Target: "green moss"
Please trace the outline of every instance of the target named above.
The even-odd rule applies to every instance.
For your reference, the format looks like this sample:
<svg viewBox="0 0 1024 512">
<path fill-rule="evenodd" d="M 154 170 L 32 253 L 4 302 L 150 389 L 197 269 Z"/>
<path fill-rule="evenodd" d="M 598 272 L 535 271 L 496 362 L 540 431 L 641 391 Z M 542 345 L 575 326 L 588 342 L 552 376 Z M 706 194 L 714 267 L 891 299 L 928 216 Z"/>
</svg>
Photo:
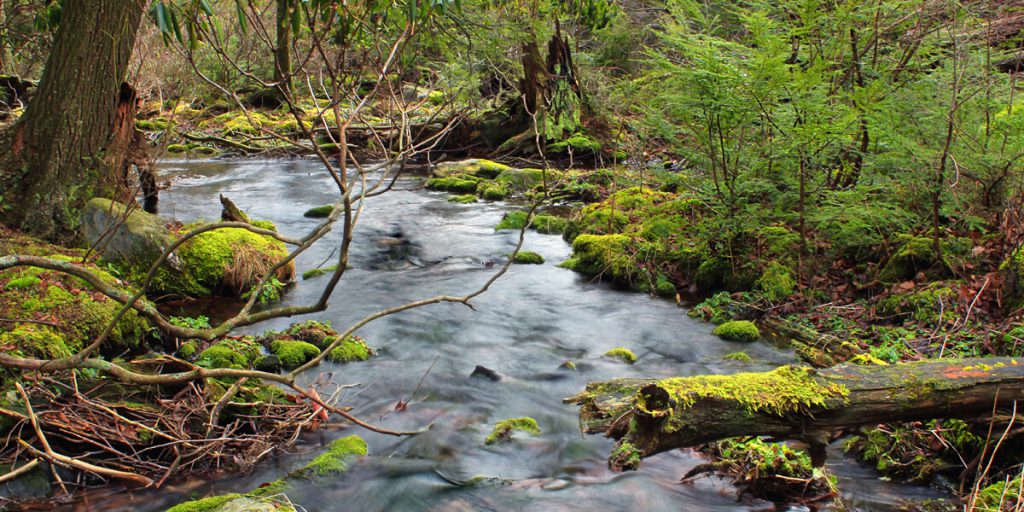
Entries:
<svg viewBox="0 0 1024 512">
<path fill-rule="evenodd" d="M 242 498 L 242 495 L 233 493 L 220 496 L 213 496 L 197 500 L 185 502 L 170 508 L 165 512 L 213 512 L 227 503 L 236 499 Z"/>
<path fill-rule="evenodd" d="M 179 348 L 177 356 L 190 359 L 197 353 L 198 349 L 198 342 L 194 340 L 189 340 L 182 344 Z"/>
<path fill-rule="evenodd" d="M 82 348 L 81 342 L 69 346 L 65 339 L 50 327 L 45 325 L 27 324 L 18 324 L 13 330 L 0 333 L 0 346 L 11 346 L 15 352 L 25 356 L 43 359 L 52 359 L 70 356 Z"/>
<path fill-rule="evenodd" d="M 756 282 L 757 288 L 763 292 L 765 298 L 772 302 L 779 302 L 788 298 L 794 294 L 796 290 L 796 283 L 792 275 L 793 273 L 789 267 L 776 262 L 772 262 Z"/>
<path fill-rule="evenodd" d="M 689 316 L 718 325 L 742 316 L 746 308 L 743 304 L 734 299 L 730 293 L 726 292 L 719 292 L 706 299 L 693 308 L 688 314 Z"/>
<path fill-rule="evenodd" d="M 502 172 L 495 178 L 496 182 L 505 186 L 512 190 L 522 192 L 532 190 L 540 187 L 546 183 L 550 186 L 557 182 L 561 177 L 561 173 L 553 169 L 528 169 L 509 169 Z"/>
<path fill-rule="evenodd" d="M 900 236 L 901 245 L 878 274 L 881 281 L 893 281 L 911 279 L 920 271 L 932 276 L 944 275 L 952 269 L 961 268 L 969 256 L 974 245 L 970 239 L 958 237 L 948 237 L 940 240 L 940 245 L 942 252 L 942 260 L 940 261 L 934 251 L 934 242 L 932 238 L 907 235 Z"/>
<path fill-rule="evenodd" d="M 477 196 L 473 194 L 463 194 L 461 195 L 453 195 L 448 198 L 448 202 L 463 204 L 469 204 L 478 202 Z"/>
<path fill-rule="evenodd" d="M 574 370 L 578 369 L 576 363 L 570 360 L 566 360 L 566 361 L 562 363 L 559 367 L 559 368 L 569 370 Z"/>
<path fill-rule="evenodd" d="M 317 277 L 327 274 L 335 272 L 337 269 L 337 265 L 332 265 L 332 266 L 317 268 L 308 270 L 303 272 L 302 276 L 303 280 L 311 279 Z"/>
<path fill-rule="evenodd" d="M 524 228 L 528 221 L 529 213 L 525 211 L 513 211 L 505 214 L 502 218 L 500 222 L 496 225 L 495 230 L 520 230 Z"/>
<path fill-rule="evenodd" d="M 659 274 L 656 279 L 655 284 L 655 292 L 661 296 L 672 296 L 676 294 L 676 287 L 668 277 L 663 274 Z"/>
<path fill-rule="evenodd" d="M 151 285 L 150 292 L 155 295 L 206 296 L 216 293 L 239 296 L 243 296 L 255 286 L 271 264 L 287 256 L 288 250 L 284 244 L 270 236 L 256 234 L 244 228 L 224 228 L 201 233 L 188 241 L 176 252 L 179 260 L 178 270 L 165 266 L 158 272 Z M 291 281 L 294 273 L 294 263 L 292 262 L 277 271 L 274 276 L 278 293 L 285 282 Z M 148 269 L 148 264 L 128 269 L 129 280 L 139 280 Z"/>
<path fill-rule="evenodd" d="M 325 205 L 311 208 L 304 213 L 304 217 L 311 218 L 327 218 L 334 209 L 334 205 Z"/>
<path fill-rule="evenodd" d="M 1006 510 L 1016 510 L 1021 500 L 1020 490 L 1022 486 L 1021 477 L 1008 482 L 1005 480 L 999 481 L 980 490 L 977 495 L 975 502 L 975 510 L 979 512 L 994 512 Z"/>
<path fill-rule="evenodd" d="M 456 176 L 434 178 L 428 179 L 426 185 L 427 189 L 445 191 L 460 194 L 465 194 L 476 193 L 480 180 L 474 177 L 466 175 L 458 175 Z"/>
<path fill-rule="evenodd" d="M 519 264 L 542 264 L 546 261 L 540 254 L 528 251 L 519 251 L 513 258 L 513 262 Z"/>
<path fill-rule="evenodd" d="M 637 469 L 642 461 L 642 454 L 636 446 L 629 442 L 624 440 L 619 442 L 610 455 L 609 461 L 613 467 L 628 469 Z"/>
<path fill-rule="evenodd" d="M 506 442 L 510 441 L 513 433 L 519 431 L 535 435 L 539 435 L 541 431 L 535 419 L 528 417 L 520 417 L 505 420 L 498 422 L 484 442 L 489 445 L 498 442 Z"/>
<path fill-rule="evenodd" d="M 444 178 L 458 175 L 488 179 L 494 179 L 503 172 L 514 168 L 507 165 L 484 159 L 473 159 L 457 162 L 447 162 L 437 165 L 432 172 L 433 177 Z"/>
<path fill-rule="evenodd" d="M 756 478 L 763 478 L 778 476 L 803 480 L 810 480 L 814 478 L 814 472 L 810 458 L 805 452 L 795 450 L 783 444 L 767 442 L 758 437 L 746 440 L 732 439 L 722 441 L 718 446 L 719 457 L 723 460 L 736 466 L 743 474 L 752 475 Z M 802 482 L 798 485 L 807 485 Z"/>
<path fill-rule="evenodd" d="M 170 124 L 169 120 L 162 118 L 153 118 L 155 119 L 141 120 L 136 120 L 135 124 L 138 129 L 144 131 L 154 132 L 167 130 L 169 128 Z"/>
<path fill-rule="evenodd" d="M 879 312 L 889 315 L 898 315 L 912 318 L 917 321 L 933 325 L 937 325 L 955 321 L 959 316 L 956 312 L 958 294 L 954 289 L 941 283 L 932 283 L 922 289 L 909 291 L 905 293 L 892 294 L 880 301 L 878 305 Z"/>
<path fill-rule="evenodd" d="M 38 287 L 41 282 L 41 278 L 30 275 L 9 280 L 4 286 L 4 289 L 9 290 L 23 290 Z"/>
<path fill-rule="evenodd" d="M 748 342 L 755 341 L 760 338 L 760 333 L 755 324 L 752 322 L 744 320 L 738 321 L 730 321 L 718 326 L 713 332 L 716 336 L 729 341 L 741 341 Z"/>
<path fill-rule="evenodd" d="M 629 349 L 622 347 L 618 347 L 610 350 L 603 354 L 604 357 L 612 358 L 620 360 L 625 363 L 630 364 L 634 364 L 638 359 L 636 355 Z"/>
<path fill-rule="evenodd" d="M 189 152 L 189 146 L 182 144 L 168 144 L 165 149 L 168 153 L 175 154 L 183 154 Z"/>
<path fill-rule="evenodd" d="M 319 455 L 303 468 L 303 473 L 313 476 L 324 476 L 335 473 L 340 473 L 346 471 L 351 461 L 357 457 L 368 455 L 367 444 L 359 436 L 351 435 L 332 442 L 327 451 Z"/>
<path fill-rule="evenodd" d="M 283 367 L 287 369 L 297 368 L 320 354 L 321 350 L 314 345 L 304 341 L 297 341 L 282 339 L 272 342 L 270 349 L 271 352 L 279 357 Z"/>
<path fill-rule="evenodd" d="M 741 352 L 735 352 L 725 355 L 722 359 L 743 362 L 751 362 L 752 360 L 750 356 L 744 352 L 740 351 Z"/>
<path fill-rule="evenodd" d="M 844 386 L 832 384 L 826 385 L 815 379 L 810 369 L 790 366 L 784 366 L 768 372 L 669 378 L 657 381 L 656 386 L 664 390 L 682 409 L 689 408 L 699 400 L 710 398 L 733 401 L 745 408 L 748 413 L 762 412 L 780 416 L 792 413 L 805 413 L 814 407 L 827 408 L 829 400 L 845 398 L 849 392 Z M 647 406 L 651 397 L 639 392 L 634 398 L 635 406 L 653 416 L 672 416 L 673 408 L 659 404 L 655 407 Z M 685 421 L 685 418 L 676 418 L 675 421 Z"/>
<path fill-rule="evenodd" d="M 554 143 L 548 145 L 548 150 L 552 152 L 561 153 L 572 151 L 577 154 L 594 154 L 600 152 L 602 145 L 600 142 L 583 134 L 577 133 L 564 140 Z"/>
<path fill-rule="evenodd" d="M 564 232 L 568 224 L 567 220 L 559 217 L 543 214 L 539 214 L 534 217 L 532 227 L 538 232 L 544 234 L 560 234 Z"/>
<path fill-rule="evenodd" d="M 344 339 L 340 345 L 329 352 L 327 359 L 333 362 L 340 363 L 346 363 L 358 361 L 367 361 L 373 352 L 362 338 L 354 335 Z M 333 343 L 333 339 L 329 343 Z"/>
<path fill-rule="evenodd" d="M 572 245 L 574 257 L 576 261 L 574 270 L 587 274 L 605 276 L 619 282 L 631 282 L 638 273 L 638 264 L 630 252 L 631 238 L 625 235 L 594 235 L 584 234 L 577 236 Z"/>
<path fill-rule="evenodd" d="M 252 226 L 276 232 L 278 232 L 277 226 L 273 222 L 269 220 L 250 220 L 249 222 Z"/>
<path fill-rule="evenodd" d="M 476 189 L 476 193 L 481 197 L 487 200 L 495 201 L 504 199 L 511 195 L 511 192 L 507 186 L 500 183 L 488 182 L 480 182 Z"/>
<path fill-rule="evenodd" d="M 197 365 L 209 368 L 224 368 L 247 369 L 251 368 L 253 361 L 260 356 L 262 352 L 259 345 L 251 340 L 243 338 L 244 339 L 224 339 L 212 345 L 200 353 Z"/>
</svg>

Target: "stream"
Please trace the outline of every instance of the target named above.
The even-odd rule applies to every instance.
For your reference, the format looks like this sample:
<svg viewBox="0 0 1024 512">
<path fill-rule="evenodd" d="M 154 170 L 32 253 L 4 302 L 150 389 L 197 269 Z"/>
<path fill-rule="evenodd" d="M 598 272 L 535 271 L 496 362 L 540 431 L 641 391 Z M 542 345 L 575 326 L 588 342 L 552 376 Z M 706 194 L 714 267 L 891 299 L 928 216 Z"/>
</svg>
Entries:
<svg viewBox="0 0 1024 512">
<path fill-rule="evenodd" d="M 570 247 L 558 236 L 528 232 L 523 249 L 540 253 L 547 261 L 541 265 L 516 265 L 473 303 L 475 310 L 456 304 L 433 305 L 381 319 L 358 331 L 379 354 L 366 363 L 338 365 L 327 362 L 307 375 L 306 384 L 316 378 L 357 386 L 345 389 L 340 402 L 364 420 L 393 429 L 413 430 L 432 425 L 428 432 L 405 439 L 376 434 L 358 428 L 324 429 L 304 436 L 287 454 L 275 455 L 246 476 L 170 483 L 160 490 L 127 492 L 113 487 L 91 492 L 74 510 L 158 511 L 186 500 L 215 493 L 244 492 L 278 478 L 307 461 L 333 439 L 355 433 L 365 438 L 371 453 L 340 477 L 304 483 L 287 497 L 307 511 L 640 510 L 776 510 L 771 503 L 739 498 L 729 481 L 711 477 L 680 485 L 679 478 L 704 459 L 692 451 L 678 450 L 647 459 L 638 472 L 612 473 L 605 465 L 612 440 L 580 434 L 576 407 L 561 403 L 591 381 L 620 377 L 656 377 L 766 370 L 795 361 L 792 353 L 762 344 L 727 343 L 711 335 L 712 326 L 689 318 L 673 301 L 617 290 L 556 266 L 570 255 Z M 463 205 L 447 202 L 448 194 L 423 190 L 421 177 L 400 178 L 392 192 L 367 200 L 350 257 L 351 264 L 325 312 L 304 317 L 275 320 L 244 330 L 253 334 L 308 319 L 328 321 L 338 330 L 377 310 L 436 295 L 462 295 L 480 286 L 504 263 L 517 242 L 518 232 L 493 230 L 503 214 L 516 206 L 502 202 Z M 224 194 L 255 219 L 270 219 L 288 236 L 304 236 L 318 221 L 302 217 L 308 208 L 334 202 L 337 190 L 318 162 L 311 160 L 162 161 L 161 177 L 174 183 L 161 197 L 161 214 L 185 221 L 220 218 L 219 194 Z M 829 463 L 841 490 L 857 510 L 895 510 L 900 500 L 944 497 L 939 491 L 917 486 L 888 484 L 834 448 Z M 540 436 L 516 435 L 513 442 L 488 446 L 483 441 L 496 421 L 519 416 L 535 417 L 543 432 Z M 298 273 L 335 261 L 341 235 L 339 228 L 297 259 Z M 329 277 L 299 280 L 282 301 L 287 305 L 313 303 Z M 632 366 L 600 356 L 619 345 L 632 349 L 640 359 Z M 502 374 L 500 381 L 470 376 L 478 364 Z M 722 356 L 743 349 L 755 360 L 751 364 L 724 360 Z M 395 404 L 414 393 L 406 411 L 395 412 Z M 575 371 L 558 369 L 568 359 L 578 364 Z M 455 485 L 479 476 L 488 478 L 471 485 Z"/>
</svg>

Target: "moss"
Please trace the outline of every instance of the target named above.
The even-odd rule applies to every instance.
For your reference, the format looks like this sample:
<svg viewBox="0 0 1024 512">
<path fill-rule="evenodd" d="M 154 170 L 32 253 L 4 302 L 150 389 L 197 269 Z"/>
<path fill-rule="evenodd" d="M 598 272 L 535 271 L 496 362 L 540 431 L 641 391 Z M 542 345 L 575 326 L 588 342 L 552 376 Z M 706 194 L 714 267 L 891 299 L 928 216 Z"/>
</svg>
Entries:
<svg viewBox="0 0 1024 512">
<path fill-rule="evenodd" d="M 178 354 L 179 357 L 190 359 L 195 356 L 198 350 L 198 342 L 194 340 L 189 340 L 184 343 L 179 347 Z"/>
<path fill-rule="evenodd" d="M 790 268 L 777 262 L 772 262 L 756 282 L 757 288 L 762 291 L 765 298 L 772 302 L 779 302 L 788 298 L 794 294 L 796 290 L 796 284 Z"/>
<path fill-rule="evenodd" d="M 197 365 L 209 368 L 224 368 L 247 369 L 251 368 L 253 361 L 261 355 L 261 350 L 259 345 L 250 339 L 244 338 L 240 339 L 224 339 L 212 345 L 200 353 Z"/>
<path fill-rule="evenodd" d="M 532 226 L 537 232 L 544 234 L 560 234 L 564 232 L 568 224 L 567 220 L 559 217 L 543 214 L 535 215 Z"/>
<path fill-rule="evenodd" d="M 606 357 L 620 360 L 625 363 L 630 364 L 634 364 L 638 359 L 636 355 L 629 349 L 622 347 L 616 347 L 604 353 L 603 356 Z"/>
<path fill-rule="evenodd" d="M 465 175 L 459 176 L 454 176 L 428 179 L 426 185 L 427 189 L 445 191 L 460 194 L 465 194 L 476 193 L 480 179 Z"/>
<path fill-rule="evenodd" d="M 513 262 L 519 264 L 542 264 L 546 261 L 540 254 L 529 251 L 520 251 L 514 255 Z"/>
<path fill-rule="evenodd" d="M 899 248 L 890 258 L 879 274 L 879 279 L 883 281 L 893 281 L 911 279 L 919 272 L 924 272 L 933 277 L 946 274 L 951 270 L 960 268 L 968 258 L 974 245 L 970 239 L 958 237 L 949 237 L 941 239 L 942 260 L 940 262 L 934 250 L 934 242 L 932 238 L 907 235 L 902 235 L 900 239 L 901 244 Z"/>
<path fill-rule="evenodd" d="M 469 204 L 478 202 L 477 196 L 473 194 L 463 194 L 461 195 L 453 195 L 448 198 L 448 202 L 463 204 Z"/>
<path fill-rule="evenodd" d="M 815 379 L 811 369 L 791 366 L 784 366 L 768 372 L 669 378 L 657 381 L 655 385 L 665 391 L 672 400 L 684 409 L 691 407 L 699 400 L 709 398 L 733 401 L 744 407 L 748 413 L 762 412 L 780 416 L 791 413 L 805 413 L 813 407 L 828 408 L 828 400 L 844 398 L 850 393 L 844 386 L 832 384 L 826 385 Z M 640 391 L 634 398 L 634 406 L 653 416 L 671 416 L 674 409 L 663 404 L 648 404 L 651 396 Z M 675 421 L 685 421 L 684 417 Z"/>
<path fill-rule="evenodd" d="M 975 502 L 975 510 L 982 512 L 1010 510 L 1016 510 L 1021 500 L 1020 490 L 1022 486 L 1021 477 L 1008 482 L 1005 480 L 999 481 L 980 490 L 977 495 Z"/>
<path fill-rule="evenodd" d="M 751 362 L 752 358 L 746 353 L 741 351 L 739 352 L 734 352 L 723 356 L 723 359 L 728 360 L 743 362 Z"/>
<path fill-rule="evenodd" d="M 352 435 L 332 441 L 327 451 L 319 455 L 304 467 L 302 473 L 313 476 L 322 476 L 346 471 L 351 461 L 357 457 L 368 455 L 367 444 L 358 436 Z"/>
<path fill-rule="evenodd" d="M 43 359 L 52 359 L 70 356 L 82 348 L 80 342 L 69 346 L 65 339 L 49 326 L 32 324 L 18 324 L 13 330 L 0 333 L 0 346 L 12 347 L 14 351 L 23 355 Z"/>
<path fill-rule="evenodd" d="M 321 350 L 314 345 L 304 341 L 299 341 L 280 339 L 272 342 L 270 349 L 273 354 L 279 357 L 283 367 L 287 369 L 297 368 L 320 354 Z"/>
<path fill-rule="evenodd" d="M 176 253 L 179 260 L 178 270 L 165 266 L 158 272 L 151 285 L 150 292 L 155 295 L 206 296 L 216 293 L 238 296 L 243 296 L 255 286 L 271 264 L 287 256 L 288 252 L 284 243 L 270 236 L 257 234 L 243 228 L 224 228 L 201 233 L 183 244 Z M 291 262 L 274 273 L 278 293 L 285 283 L 293 279 L 295 263 Z M 129 279 L 139 281 L 148 269 L 148 264 L 128 269 Z"/>
<path fill-rule="evenodd" d="M 494 178 L 496 182 L 505 186 L 512 190 L 523 192 L 535 189 L 547 183 L 549 186 L 557 182 L 561 177 L 561 172 L 551 169 L 516 169 L 512 168 L 504 171 Z"/>
<path fill-rule="evenodd" d="M 731 439 L 720 442 L 717 449 L 721 459 L 734 465 L 745 475 L 752 475 L 756 478 L 764 478 L 778 476 L 799 479 L 804 481 L 814 479 L 813 467 L 809 456 L 805 452 L 795 450 L 783 444 L 767 442 L 758 437 L 746 440 L 740 439 Z M 801 481 L 798 485 L 807 485 Z"/>
<path fill-rule="evenodd" d="M 33 275 L 29 275 L 9 280 L 4 286 L 4 289 L 9 290 L 23 290 L 38 287 L 42 280 L 38 277 Z"/>
<path fill-rule="evenodd" d="M 713 332 L 716 336 L 729 341 L 741 341 L 748 342 L 755 341 L 760 338 L 760 333 L 755 324 L 752 322 L 743 320 L 731 321 L 718 326 Z"/>
<path fill-rule="evenodd" d="M 889 295 L 878 303 L 878 311 L 884 314 L 898 315 L 912 318 L 917 321 L 933 325 L 937 325 L 955 321 L 959 316 L 956 312 L 958 294 L 952 287 L 938 283 L 932 283 L 922 289 Z"/>
<path fill-rule="evenodd" d="M 486 437 L 485 444 L 489 445 L 498 442 L 509 442 L 514 432 L 519 431 L 535 435 L 539 435 L 541 430 L 535 419 L 528 417 L 519 417 L 504 420 L 497 423 L 490 434 Z"/>
<path fill-rule="evenodd" d="M 639 449 L 631 443 L 623 440 L 619 442 L 610 455 L 610 462 L 614 467 L 626 469 L 635 469 L 639 467 L 642 459 L 642 455 Z"/>
<path fill-rule="evenodd" d="M 510 189 L 505 185 L 499 183 L 487 182 L 480 182 L 476 189 L 477 194 L 484 199 L 493 201 L 502 200 L 508 197 L 511 193 Z"/>
<path fill-rule="evenodd" d="M 233 493 L 220 496 L 213 496 L 197 500 L 185 502 L 170 508 L 165 512 L 213 512 L 227 503 L 236 499 L 242 498 L 242 495 Z"/>
<path fill-rule="evenodd" d="M 153 118 L 155 119 L 141 120 L 136 120 L 135 125 L 137 129 L 144 131 L 155 132 L 167 130 L 170 126 L 169 120 L 162 118 Z"/>
<path fill-rule="evenodd" d="M 662 274 L 659 274 L 656 279 L 654 288 L 656 293 L 661 296 L 671 296 L 676 294 L 676 287 L 668 277 Z"/>
<path fill-rule="evenodd" d="M 334 205 L 325 205 L 311 208 L 304 213 L 303 216 L 309 218 L 327 218 L 334 209 Z"/>
<path fill-rule="evenodd" d="M 734 299 L 730 293 L 726 292 L 719 292 L 706 299 L 693 308 L 688 314 L 689 316 L 718 325 L 739 318 L 744 314 L 746 309 L 745 305 Z"/>
<path fill-rule="evenodd" d="M 189 146 L 182 144 L 168 144 L 165 149 L 168 153 L 175 154 L 183 154 L 189 152 Z"/>
<path fill-rule="evenodd" d="M 858 365 L 870 366 L 871 365 L 888 365 L 889 363 L 874 356 L 870 354 L 858 354 L 853 357 L 849 360 L 850 363 Z"/>
<path fill-rule="evenodd" d="M 574 270 L 587 274 L 607 276 L 613 280 L 623 282 L 631 282 L 638 272 L 638 264 L 630 253 L 631 241 L 630 237 L 623 235 L 591 235 L 585 234 L 577 236 L 572 245 L 574 257 L 576 261 Z"/>
<path fill-rule="evenodd" d="M 273 222 L 269 220 L 252 220 L 249 221 L 251 225 L 258 228 L 265 229 L 276 232 L 278 232 L 277 226 Z"/>
<path fill-rule="evenodd" d="M 548 145 L 548 150 L 552 152 L 561 153 L 572 151 L 577 154 L 595 154 L 601 151 L 602 143 L 583 134 L 577 133 L 564 140 L 554 143 Z"/>
<path fill-rule="evenodd" d="M 332 266 L 317 268 L 308 270 L 302 273 L 302 280 L 307 280 L 327 274 L 335 272 L 337 269 L 337 265 L 332 265 Z"/>
<path fill-rule="evenodd" d="M 444 178 L 458 175 L 488 179 L 494 179 L 503 172 L 514 168 L 497 162 L 484 159 L 472 159 L 458 162 L 448 162 L 437 165 L 432 172 L 433 177 Z"/>
<path fill-rule="evenodd" d="M 505 214 L 495 228 L 495 230 L 520 230 L 524 228 L 528 221 L 529 213 L 525 211 L 513 211 Z"/>
<path fill-rule="evenodd" d="M 373 353 L 364 340 L 360 337 L 352 335 L 344 339 L 340 345 L 329 352 L 327 359 L 336 363 L 345 363 L 368 360 Z M 333 343 L 333 339 L 329 343 Z"/>
<path fill-rule="evenodd" d="M 578 368 L 577 367 L 576 363 L 570 360 L 566 360 L 558 367 L 561 369 L 571 370 L 575 370 Z"/>
</svg>

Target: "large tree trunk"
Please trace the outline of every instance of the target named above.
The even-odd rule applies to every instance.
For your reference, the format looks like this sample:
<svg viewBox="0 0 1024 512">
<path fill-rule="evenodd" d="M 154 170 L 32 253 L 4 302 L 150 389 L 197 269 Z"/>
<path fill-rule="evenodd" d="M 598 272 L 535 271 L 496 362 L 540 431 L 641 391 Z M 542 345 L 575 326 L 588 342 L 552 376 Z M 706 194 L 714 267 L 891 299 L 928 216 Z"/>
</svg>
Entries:
<svg viewBox="0 0 1024 512">
<path fill-rule="evenodd" d="M 145 0 L 68 0 L 63 7 L 61 21 L 37 91 L 22 118 L 0 138 L 0 204 L 15 206 L 1 213 L 4 220 L 25 230 L 50 239 L 74 237 L 78 208 L 90 198 L 98 195 L 125 200 L 123 168 L 134 132 L 134 91 L 122 87 L 136 36 L 146 5 Z"/>
<path fill-rule="evenodd" d="M 276 0 L 276 39 L 274 61 L 274 82 L 278 83 L 280 92 L 285 95 L 291 95 L 291 65 L 290 58 L 291 36 L 291 6 L 292 0 Z"/>
<path fill-rule="evenodd" d="M 957 360 L 943 359 L 884 366 L 844 365 L 821 371 L 786 366 L 771 372 L 653 380 L 623 379 L 588 384 L 586 391 L 565 400 L 580 406 L 581 429 L 588 434 L 602 433 L 619 440 L 608 461 L 612 469 L 636 469 L 643 458 L 675 448 L 688 447 L 726 438 L 744 436 L 767 436 L 807 440 L 822 458 L 827 435 L 852 427 L 898 421 L 946 418 L 969 418 L 992 412 L 996 401 L 1004 405 L 1024 398 L 1024 365 L 1011 358 L 979 358 Z"/>
</svg>

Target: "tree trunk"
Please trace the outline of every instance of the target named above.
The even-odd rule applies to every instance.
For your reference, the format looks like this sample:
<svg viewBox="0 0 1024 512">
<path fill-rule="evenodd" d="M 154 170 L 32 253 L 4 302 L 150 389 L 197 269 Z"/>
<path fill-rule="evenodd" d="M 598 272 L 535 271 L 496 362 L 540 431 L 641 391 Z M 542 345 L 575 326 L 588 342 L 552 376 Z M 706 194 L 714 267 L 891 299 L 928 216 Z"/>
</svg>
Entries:
<svg viewBox="0 0 1024 512">
<path fill-rule="evenodd" d="M 274 82 L 278 83 L 279 89 L 283 95 L 291 95 L 291 68 L 290 57 L 291 35 L 291 0 L 276 0 L 276 39 L 274 61 Z"/>
<path fill-rule="evenodd" d="M 822 440 L 827 434 L 858 426 L 900 421 L 946 418 L 968 418 L 992 412 L 995 401 L 1005 405 L 1024 398 L 1024 365 L 1011 358 L 977 358 L 932 360 L 885 366 L 844 365 L 822 371 L 786 366 L 771 372 L 654 380 L 620 379 L 588 384 L 586 391 L 565 400 L 580 406 L 581 429 L 588 434 L 603 433 L 618 440 L 608 462 L 613 469 L 636 469 L 643 458 L 669 450 L 738 436 L 765 436 L 806 440 L 823 452 Z"/>
<path fill-rule="evenodd" d="M 0 137 L 0 205 L 18 205 L 0 213 L 6 222 L 51 240 L 74 237 L 78 208 L 95 195 L 125 200 L 123 170 L 134 133 L 135 92 L 123 86 L 129 59 L 146 5 L 143 0 L 68 0 L 62 10 L 62 18 L 37 91 L 22 118 Z"/>
</svg>

